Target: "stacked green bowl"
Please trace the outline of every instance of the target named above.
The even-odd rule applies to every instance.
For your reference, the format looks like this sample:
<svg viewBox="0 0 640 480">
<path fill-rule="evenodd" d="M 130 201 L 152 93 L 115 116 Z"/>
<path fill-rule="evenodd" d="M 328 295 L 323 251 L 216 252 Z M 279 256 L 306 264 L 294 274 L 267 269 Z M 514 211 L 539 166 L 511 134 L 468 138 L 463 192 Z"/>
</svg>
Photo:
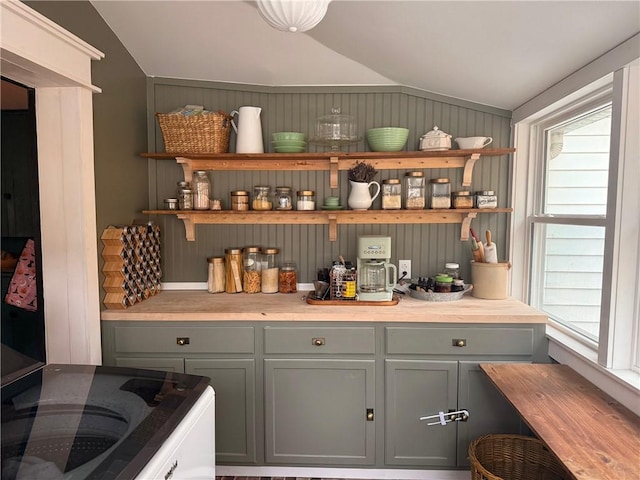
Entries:
<svg viewBox="0 0 640 480">
<path fill-rule="evenodd" d="M 300 132 L 276 132 L 272 134 L 274 150 L 279 153 L 297 153 L 304 152 L 306 147 L 305 134 Z"/>
<path fill-rule="evenodd" d="M 398 127 L 381 127 L 379 128 L 372 128 L 367 130 L 366 135 L 367 140 L 370 147 L 374 152 L 392 152 L 402 150 L 406 144 L 410 129 Z"/>
</svg>

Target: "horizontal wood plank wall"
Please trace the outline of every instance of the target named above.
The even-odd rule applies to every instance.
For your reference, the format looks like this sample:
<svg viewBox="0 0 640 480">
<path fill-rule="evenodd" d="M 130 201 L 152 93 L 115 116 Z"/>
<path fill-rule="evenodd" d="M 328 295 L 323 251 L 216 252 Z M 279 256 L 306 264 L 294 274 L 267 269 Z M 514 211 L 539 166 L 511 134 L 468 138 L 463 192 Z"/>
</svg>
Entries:
<svg viewBox="0 0 640 480">
<path fill-rule="evenodd" d="M 154 116 L 155 112 L 168 112 L 188 104 L 203 105 L 206 109 L 230 112 L 244 105 L 260 106 L 265 151 L 271 152 L 271 133 L 278 131 L 301 131 L 313 137 L 317 117 L 330 114 L 332 107 L 340 107 L 343 114 L 354 116 L 362 139 L 355 145 L 346 147 L 344 151 L 369 151 L 364 134 L 369 127 L 398 126 L 411 129 L 406 150 L 418 150 L 420 137 L 435 125 L 455 138 L 480 135 L 493 137 L 492 148 L 510 147 L 510 112 L 402 87 L 266 87 L 154 78 L 148 81 L 149 151 L 164 152 L 162 136 Z M 307 283 L 314 280 L 318 268 L 327 267 L 340 255 L 355 262 L 357 234 L 391 235 L 393 260 L 411 259 L 413 275 L 431 275 L 442 269 L 446 261 L 460 261 L 462 275 L 470 279 L 470 244 L 459 241 L 460 226 L 449 224 L 417 225 L 346 225 L 338 227 L 338 241 L 329 243 L 328 227 L 321 225 L 200 225 L 196 227 L 196 242 L 186 242 L 183 223 L 174 217 L 160 216 L 154 219 L 162 229 L 163 282 L 205 282 L 207 275 L 207 256 L 223 256 L 225 248 L 250 246 L 279 247 L 281 261 L 295 261 L 298 266 L 299 281 Z M 223 199 L 223 208 L 229 208 L 229 192 L 237 189 L 252 190 L 254 185 L 291 186 L 293 190 L 308 189 L 315 190 L 319 204 L 325 196 L 338 194 L 346 206 L 348 191 L 346 172 L 341 172 L 339 189 L 331 191 L 327 172 L 233 172 L 210 172 L 214 196 Z M 483 158 L 476 163 L 471 190 L 496 190 L 500 207 L 508 207 L 511 158 L 505 157 Z M 182 179 L 182 170 L 174 161 L 149 159 L 150 208 L 163 208 L 163 199 L 175 196 L 176 182 Z M 491 228 L 500 259 L 504 258 L 508 214 L 479 215 L 471 224 L 479 233 Z M 454 191 L 461 189 L 462 169 L 425 170 L 425 178 L 449 177 Z M 375 179 L 403 178 L 405 170 L 380 171 Z M 235 151 L 235 135 L 232 131 L 229 151 Z M 309 143 L 308 151 L 323 151 L 321 147 Z M 380 199 L 376 199 L 372 208 L 380 209 Z"/>
</svg>

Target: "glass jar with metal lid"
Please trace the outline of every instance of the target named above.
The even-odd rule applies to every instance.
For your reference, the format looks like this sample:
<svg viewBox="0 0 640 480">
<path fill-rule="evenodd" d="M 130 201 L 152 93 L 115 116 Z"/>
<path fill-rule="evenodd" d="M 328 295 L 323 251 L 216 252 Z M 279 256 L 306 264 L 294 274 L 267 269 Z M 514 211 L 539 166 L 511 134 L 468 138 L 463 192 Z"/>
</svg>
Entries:
<svg viewBox="0 0 640 480">
<path fill-rule="evenodd" d="M 207 259 L 208 263 L 208 293 L 219 293 L 225 291 L 225 274 L 224 257 L 210 257 Z"/>
<path fill-rule="evenodd" d="M 293 210 L 292 195 L 292 191 L 291 187 L 281 186 L 276 187 L 276 191 L 274 199 L 275 210 Z"/>
<path fill-rule="evenodd" d="M 430 181 L 430 208 L 435 209 L 447 209 L 451 208 L 451 189 L 450 180 L 447 178 L 435 178 Z"/>
<path fill-rule="evenodd" d="M 279 270 L 277 262 L 277 256 L 279 252 L 279 248 L 263 248 L 262 251 L 261 287 L 262 293 L 278 293 L 278 274 Z"/>
<path fill-rule="evenodd" d="M 457 191 L 453 192 L 452 199 L 453 209 L 469 209 L 474 207 L 474 199 L 470 191 Z"/>
<path fill-rule="evenodd" d="M 497 208 L 497 197 L 494 191 L 477 191 L 475 194 L 475 202 L 476 208 L 480 209 L 491 208 Z"/>
<path fill-rule="evenodd" d="M 225 293 L 237 293 L 242 292 L 243 288 L 242 285 L 243 267 L 243 259 L 242 250 L 237 248 L 230 248 L 225 250 Z"/>
<path fill-rule="evenodd" d="M 193 172 L 192 186 L 193 196 L 193 208 L 197 210 L 210 210 L 210 199 L 211 183 L 206 171 L 199 170 Z"/>
<path fill-rule="evenodd" d="M 405 173 L 404 205 L 405 209 L 421 209 L 425 208 L 425 181 L 423 172 L 419 171 L 414 171 Z"/>
<path fill-rule="evenodd" d="M 382 181 L 382 209 L 402 209 L 402 199 L 401 194 L 402 190 L 401 181 L 398 179 L 387 179 Z"/>
<path fill-rule="evenodd" d="M 182 188 L 178 190 L 178 206 L 179 210 L 193 210 L 193 201 L 192 190 L 189 188 Z"/>
<path fill-rule="evenodd" d="M 258 247 L 247 247 L 243 249 L 243 262 L 244 266 L 243 281 L 243 291 L 246 293 L 259 293 L 261 290 L 261 249 Z"/>
<path fill-rule="evenodd" d="M 249 210 L 249 192 L 243 190 L 231 191 L 231 210 L 242 211 Z"/>
<path fill-rule="evenodd" d="M 301 190 L 297 192 L 297 197 L 296 210 L 315 210 L 316 203 L 315 200 L 315 192 L 310 190 Z"/>
<path fill-rule="evenodd" d="M 270 198 L 270 190 L 271 190 L 269 186 L 257 185 L 259 186 L 254 186 L 253 194 L 252 207 L 253 210 L 272 210 L 273 206 L 273 203 Z"/>
<path fill-rule="evenodd" d="M 295 263 L 284 263 L 279 271 L 279 293 L 297 293 L 297 272 Z"/>
</svg>

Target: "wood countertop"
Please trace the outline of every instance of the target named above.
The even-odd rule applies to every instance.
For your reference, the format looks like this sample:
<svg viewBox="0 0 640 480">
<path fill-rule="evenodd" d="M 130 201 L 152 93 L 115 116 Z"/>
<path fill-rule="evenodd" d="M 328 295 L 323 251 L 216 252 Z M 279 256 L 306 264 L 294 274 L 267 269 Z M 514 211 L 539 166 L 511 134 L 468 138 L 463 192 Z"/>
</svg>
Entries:
<svg viewBox="0 0 640 480">
<path fill-rule="evenodd" d="M 480 364 L 481 368 L 507 399 L 516 409 L 535 434 L 547 445 L 574 478 L 580 480 L 636 480 L 640 478 L 640 418 L 566 365 L 530 364 Z"/>
<path fill-rule="evenodd" d="M 548 323 L 546 315 L 515 299 L 495 300 L 485 300 L 466 295 L 461 300 L 449 302 L 428 302 L 401 295 L 399 304 L 391 306 L 358 306 L 310 305 L 304 300 L 305 291 L 294 294 L 213 294 L 200 290 L 167 290 L 124 310 L 102 310 L 101 319 L 107 321 L 244 321 L 355 321 L 459 323 Z"/>
</svg>

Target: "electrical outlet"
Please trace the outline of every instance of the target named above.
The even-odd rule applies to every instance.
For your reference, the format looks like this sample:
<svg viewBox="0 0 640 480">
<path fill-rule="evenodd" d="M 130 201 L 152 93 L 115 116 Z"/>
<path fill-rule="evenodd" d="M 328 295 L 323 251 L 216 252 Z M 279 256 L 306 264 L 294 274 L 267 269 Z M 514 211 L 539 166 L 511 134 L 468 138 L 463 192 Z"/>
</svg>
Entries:
<svg viewBox="0 0 640 480">
<path fill-rule="evenodd" d="M 409 280 L 412 278 L 411 273 L 411 260 L 399 260 L 398 269 L 398 278 L 403 277 L 404 280 Z M 406 271 L 406 276 L 405 274 Z"/>
</svg>

